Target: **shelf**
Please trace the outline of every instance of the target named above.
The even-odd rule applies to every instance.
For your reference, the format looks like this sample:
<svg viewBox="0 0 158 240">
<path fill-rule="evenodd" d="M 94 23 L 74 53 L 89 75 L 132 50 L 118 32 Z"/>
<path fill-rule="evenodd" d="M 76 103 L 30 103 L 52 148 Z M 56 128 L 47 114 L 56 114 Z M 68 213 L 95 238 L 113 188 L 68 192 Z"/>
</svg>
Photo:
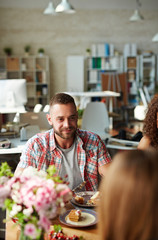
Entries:
<svg viewBox="0 0 158 240">
<path fill-rule="evenodd" d="M 33 106 L 38 103 L 42 103 L 44 107 L 44 105 L 48 104 L 49 100 L 50 79 L 49 78 L 49 60 L 48 56 L 38 57 L 40 56 L 18 56 L 6 57 L 0 56 L 0 79 L 18 79 L 22 78 L 26 79 L 27 83 L 27 94 L 28 100 L 27 107 Z M 38 97 L 37 94 L 41 94 Z"/>
</svg>

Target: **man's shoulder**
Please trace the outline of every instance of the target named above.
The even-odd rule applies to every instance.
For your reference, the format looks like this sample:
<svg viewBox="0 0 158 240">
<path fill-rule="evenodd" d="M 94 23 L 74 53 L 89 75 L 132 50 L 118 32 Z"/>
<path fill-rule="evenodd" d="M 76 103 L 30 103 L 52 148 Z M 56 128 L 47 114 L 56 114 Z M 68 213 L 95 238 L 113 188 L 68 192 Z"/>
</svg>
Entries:
<svg viewBox="0 0 158 240">
<path fill-rule="evenodd" d="M 43 144 L 46 142 L 50 141 L 52 139 L 53 131 L 52 129 L 49 130 L 45 132 L 39 133 L 38 133 L 32 137 L 28 140 L 28 144 L 35 143 L 37 142 L 38 144 L 39 142 Z"/>
<path fill-rule="evenodd" d="M 88 140 L 100 141 L 101 140 L 99 136 L 96 134 L 92 132 L 86 130 L 78 129 L 77 130 L 77 134 L 83 141 L 87 139 Z"/>
</svg>

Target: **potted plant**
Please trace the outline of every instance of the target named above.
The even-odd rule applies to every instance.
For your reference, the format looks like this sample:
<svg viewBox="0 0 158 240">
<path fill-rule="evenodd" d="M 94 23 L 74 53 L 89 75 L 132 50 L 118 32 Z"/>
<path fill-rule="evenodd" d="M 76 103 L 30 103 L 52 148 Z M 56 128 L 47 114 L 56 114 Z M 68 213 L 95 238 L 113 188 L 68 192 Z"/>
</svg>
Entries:
<svg viewBox="0 0 158 240">
<path fill-rule="evenodd" d="M 39 48 L 38 51 L 39 56 L 43 56 L 45 51 L 44 50 L 43 48 Z"/>
<path fill-rule="evenodd" d="M 30 52 L 31 47 L 28 45 L 27 44 L 24 48 L 25 52 L 25 55 L 28 56 Z"/>
<path fill-rule="evenodd" d="M 89 48 L 87 48 L 86 51 L 87 56 L 90 56 L 91 54 L 91 49 Z"/>
<path fill-rule="evenodd" d="M 5 46 L 4 51 L 8 57 L 9 56 L 12 54 L 12 48 L 8 47 L 6 47 Z"/>
</svg>

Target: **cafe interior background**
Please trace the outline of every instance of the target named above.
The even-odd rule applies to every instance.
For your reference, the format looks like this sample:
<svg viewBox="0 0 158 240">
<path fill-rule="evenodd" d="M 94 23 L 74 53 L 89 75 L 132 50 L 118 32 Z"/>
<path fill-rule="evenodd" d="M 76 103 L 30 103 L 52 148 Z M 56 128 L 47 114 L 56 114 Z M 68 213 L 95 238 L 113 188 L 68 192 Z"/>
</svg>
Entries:
<svg viewBox="0 0 158 240">
<path fill-rule="evenodd" d="M 139 0 L 141 1 L 129 0 L 71 0 L 69 1 L 76 11 L 74 14 L 65 14 L 61 13 L 56 15 L 48 15 L 42 14 L 49 4 L 49 0 L 0 0 L 0 55 L 4 57 L 4 47 L 12 47 L 13 55 L 24 56 L 24 47 L 29 44 L 31 48 L 30 54 L 36 56 L 39 48 L 44 48 L 45 54 L 49 56 L 50 64 L 50 96 L 57 92 L 66 91 L 67 89 L 66 77 L 67 75 L 66 60 L 69 55 L 81 55 L 86 56 L 86 49 L 91 49 L 92 44 L 106 43 L 114 45 L 114 49 L 122 55 L 125 44 L 132 43 L 136 43 L 138 52 L 150 51 L 158 55 L 158 43 L 152 41 L 153 36 L 158 32 L 158 0 Z M 141 14 L 144 18 L 144 20 L 138 21 L 130 21 L 129 19 L 137 8 L 139 8 Z M 54 8 L 61 2 L 57 0 L 52 0 Z"/>
<path fill-rule="evenodd" d="M 67 1 L 51 0 L 0 0 L 0 80 L 10 78 L 25 78 L 27 83 L 27 98 L 26 111 L 33 111 L 38 102 L 44 106 L 48 104 L 51 96 L 58 92 L 66 91 L 73 92 L 107 90 L 114 90 L 123 93 L 121 105 L 125 106 L 120 113 L 120 102 L 113 102 L 115 115 L 112 115 L 113 122 L 122 121 L 128 126 L 129 115 L 133 120 L 134 114 L 134 107 L 142 103 L 140 94 L 138 91 L 139 86 L 143 88 L 145 81 L 143 78 L 147 77 L 148 87 L 151 91 L 151 97 L 157 92 L 158 80 L 158 8 L 158 0 L 153 0 L 149 1 L 145 0 L 73 0 L 67 2 L 73 7 L 73 11 L 63 12 L 57 12 L 60 3 Z M 121 87 L 103 89 L 101 77 L 103 73 L 107 73 L 112 72 L 116 78 L 120 70 L 121 73 L 125 72 L 128 79 L 128 85 L 120 79 Z M 12 52 L 8 57 L 5 48 L 11 48 Z M 44 50 L 44 56 L 39 55 L 39 48 Z M 101 66 L 95 65 L 99 59 Z M 26 52 L 27 47 L 29 47 L 29 52 Z M 141 115 L 139 109 L 137 115 Z M 84 109 L 86 105 L 81 107 Z"/>
<path fill-rule="evenodd" d="M 38 49 L 44 48 L 44 56 L 48 56 L 49 62 L 48 74 L 47 78 L 48 82 L 48 91 L 43 94 L 49 93 L 47 100 L 57 92 L 68 91 L 67 74 L 68 67 L 67 60 L 69 56 L 81 56 L 86 60 L 89 53 L 87 49 L 92 50 L 93 47 L 104 44 L 112 45 L 114 51 L 117 56 L 124 56 L 125 46 L 132 44 L 136 47 L 136 55 L 155 56 L 155 67 L 154 80 L 156 89 L 158 82 L 158 41 L 151 41 L 158 32 L 158 1 L 156 0 L 78 0 L 70 0 L 69 3 L 75 8 L 75 13 L 71 14 L 66 13 L 50 14 L 43 14 L 51 2 L 55 8 L 62 0 L 26 0 L 0 0 L 0 62 L 2 65 L 0 72 L 1 79 L 9 73 L 4 67 L 3 62 L 6 56 L 4 48 L 12 48 L 12 55 L 9 57 L 24 59 L 26 58 L 25 47 L 30 45 L 30 50 L 29 57 L 33 56 L 38 58 Z M 72 70 L 75 77 L 71 79 L 73 86 L 78 79 L 78 73 L 80 70 L 80 65 L 70 65 L 68 69 Z M 136 10 L 138 10 L 143 19 L 136 21 L 129 21 Z M 84 71 L 86 76 L 88 71 L 84 64 L 84 68 L 80 71 Z M 87 82 L 86 77 L 79 80 Z"/>
</svg>

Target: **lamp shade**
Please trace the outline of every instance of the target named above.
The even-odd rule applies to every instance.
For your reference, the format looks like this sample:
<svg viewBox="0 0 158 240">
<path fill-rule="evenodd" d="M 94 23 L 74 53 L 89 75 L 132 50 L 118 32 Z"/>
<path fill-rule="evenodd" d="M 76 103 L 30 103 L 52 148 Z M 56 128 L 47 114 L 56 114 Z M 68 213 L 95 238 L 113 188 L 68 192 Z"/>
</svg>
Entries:
<svg viewBox="0 0 158 240">
<path fill-rule="evenodd" d="M 56 13 L 55 9 L 54 8 L 53 3 L 50 1 L 47 8 L 45 9 L 43 13 L 46 14 L 51 15 L 51 14 L 55 15 Z"/>
<path fill-rule="evenodd" d="M 154 35 L 153 39 L 152 37 L 152 42 L 158 42 L 158 32 L 156 35 Z"/>
<path fill-rule="evenodd" d="M 62 0 L 62 2 L 56 7 L 55 11 L 58 13 L 64 12 L 67 13 L 75 13 L 75 9 L 72 7 L 68 1 L 69 0 Z"/>
<path fill-rule="evenodd" d="M 139 21 L 144 19 L 144 18 L 140 13 L 138 9 L 137 9 L 133 12 L 135 13 L 131 16 L 129 20 L 132 21 Z"/>
</svg>

